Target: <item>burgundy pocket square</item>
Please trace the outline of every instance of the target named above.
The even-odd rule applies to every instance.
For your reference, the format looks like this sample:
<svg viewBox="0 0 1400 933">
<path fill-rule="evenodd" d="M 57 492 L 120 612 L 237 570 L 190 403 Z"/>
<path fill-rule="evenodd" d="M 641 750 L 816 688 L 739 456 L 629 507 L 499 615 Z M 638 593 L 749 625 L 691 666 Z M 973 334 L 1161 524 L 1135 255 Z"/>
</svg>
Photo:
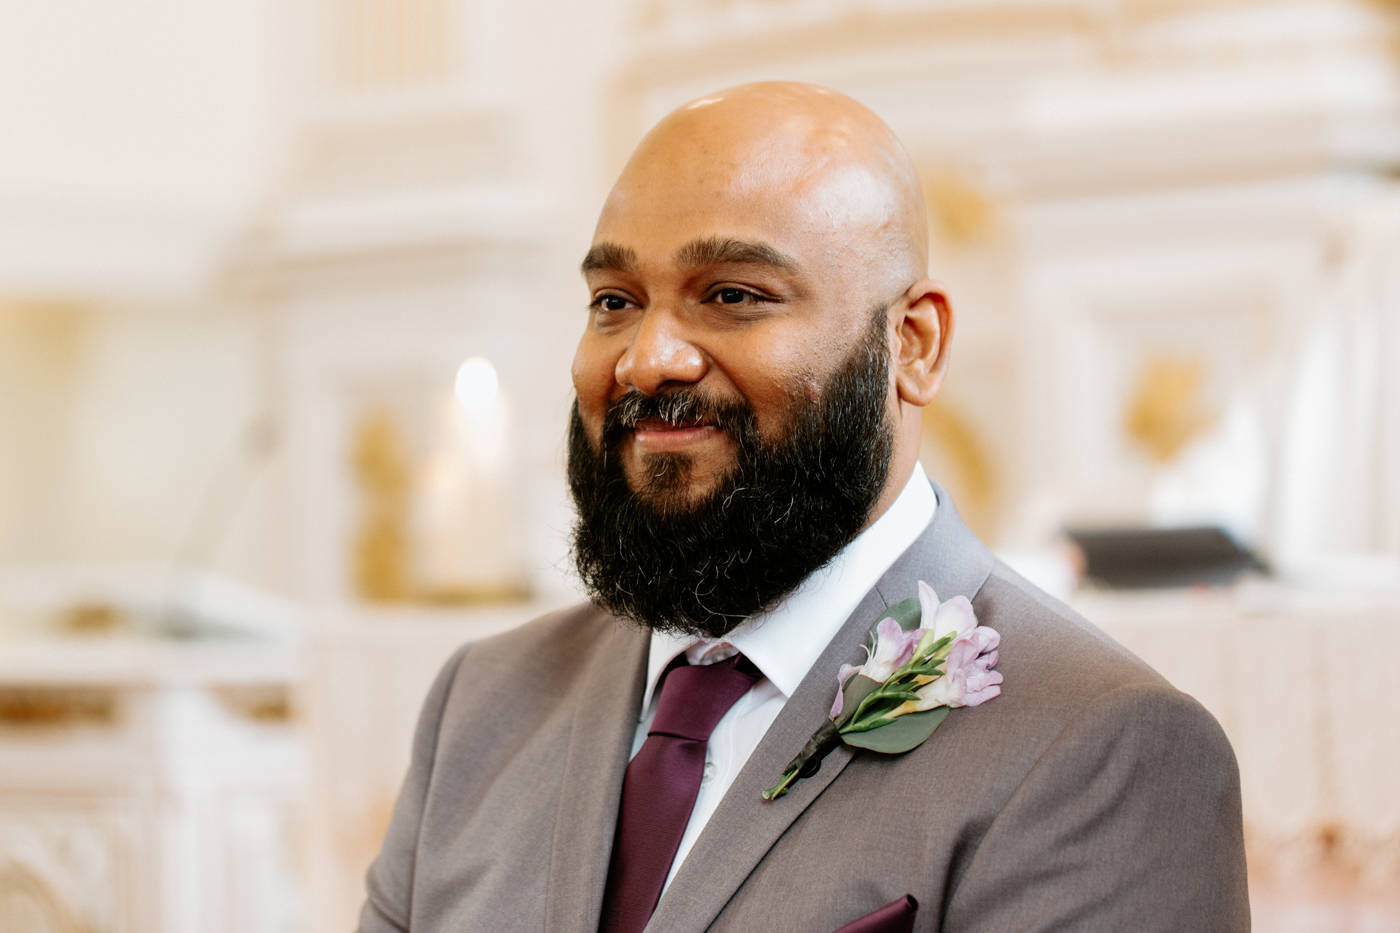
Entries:
<svg viewBox="0 0 1400 933">
<path fill-rule="evenodd" d="M 911 933 L 918 903 L 911 895 L 906 895 L 893 902 L 840 928 L 834 933 Z"/>
</svg>

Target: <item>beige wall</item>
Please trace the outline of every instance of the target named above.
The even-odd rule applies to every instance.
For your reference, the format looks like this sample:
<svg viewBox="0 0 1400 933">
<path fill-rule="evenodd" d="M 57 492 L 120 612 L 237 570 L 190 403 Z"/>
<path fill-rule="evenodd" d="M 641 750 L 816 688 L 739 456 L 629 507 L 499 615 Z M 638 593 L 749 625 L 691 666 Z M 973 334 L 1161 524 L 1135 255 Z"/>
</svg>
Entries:
<svg viewBox="0 0 1400 933">
<path fill-rule="evenodd" d="M 250 315 L 227 309 L 147 308 L 35 302 L 0 308 L 0 428 L 5 447 L 0 484 L 0 559 L 7 563 L 120 561 L 167 562 L 184 546 L 213 549 L 239 573 L 265 579 L 269 568 L 250 565 L 234 543 L 245 496 L 253 492 L 261 456 L 242 438 L 266 403 L 260 396 L 256 326 Z M 210 496 L 227 499 L 216 507 L 228 514 L 210 515 Z"/>
</svg>

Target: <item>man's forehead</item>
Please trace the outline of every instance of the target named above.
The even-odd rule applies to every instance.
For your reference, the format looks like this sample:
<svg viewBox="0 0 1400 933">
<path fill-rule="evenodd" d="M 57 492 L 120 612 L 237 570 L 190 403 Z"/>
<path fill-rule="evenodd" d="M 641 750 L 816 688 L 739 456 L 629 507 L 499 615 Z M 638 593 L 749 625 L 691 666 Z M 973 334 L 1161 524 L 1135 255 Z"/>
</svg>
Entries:
<svg viewBox="0 0 1400 933">
<path fill-rule="evenodd" d="M 796 259 L 766 241 L 730 236 L 705 236 L 690 240 L 676 249 L 670 258 L 674 264 L 684 270 L 719 265 L 758 265 L 771 267 L 794 273 L 801 272 L 801 265 Z M 629 273 L 637 271 L 640 264 L 636 251 L 631 246 L 609 241 L 602 241 L 594 244 L 586 254 L 581 265 L 581 271 L 586 275 L 591 272 L 606 271 Z"/>
<path fill-rule="evenodd" d="M 605 202 L 595 232 L 595 247 L 584 261 L 583 272 L 690 266 L 729 262 L 760 265 L 792 275 L 800 258 L 804 274 L 820 277 L 835 269 L 866 270 L 852 274 L 908 284 L 927 273 L 927 231 L 922 193 L 907 153 L 880 119 L 856 102 L 827 90 L 804 85 L 776 84 L 735 88 L 682 109 L 662 120 L 640 143 Z"/>
</svg>

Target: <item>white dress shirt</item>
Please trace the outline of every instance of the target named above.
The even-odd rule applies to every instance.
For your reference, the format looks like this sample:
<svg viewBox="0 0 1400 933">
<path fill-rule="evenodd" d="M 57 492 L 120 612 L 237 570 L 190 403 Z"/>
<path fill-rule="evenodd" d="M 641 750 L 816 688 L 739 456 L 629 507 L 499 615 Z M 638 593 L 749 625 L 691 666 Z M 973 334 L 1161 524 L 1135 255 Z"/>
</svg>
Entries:
<svg viewBox="0 0 1400 933">
<path fill-rule="evenodd" d="M 715 663 L 741 651 L 764 675 L 720 720 L 709 740 L 701 787 L 667 880 L 667 887 L 741 768 L 804 677 L 855 608 L 895 560 L 918 538 L 932 519 L 938 500 L 921 466 L 917 466 L 892 506 L 849 544 L 828 565 L 810 576 L 770 612 L 750 618 L 720 640 L 656 633 L 651 636 L 647 683 L 631 755 L 641 748 L 656 712 L 655 686 L 669 663 L 683 651 L 692 664 Z"/>
</svg>

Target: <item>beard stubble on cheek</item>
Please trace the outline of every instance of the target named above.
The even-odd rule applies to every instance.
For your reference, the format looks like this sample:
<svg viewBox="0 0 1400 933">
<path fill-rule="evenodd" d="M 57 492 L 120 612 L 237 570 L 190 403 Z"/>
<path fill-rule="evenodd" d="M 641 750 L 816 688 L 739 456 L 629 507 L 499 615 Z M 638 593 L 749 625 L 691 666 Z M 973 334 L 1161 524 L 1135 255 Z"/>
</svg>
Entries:
<svg viewBox="0 0 1400 933">
<path fill-rule="evenodd" d="M 795 402 L 781 436 L 769 440 L 760 435 L 753 410 L 746 400 L 713 398 L 691 387 L 653 397 L 631 392 L 608 406 L 597 447 L 588 439 L 575 404 L 570 426 L 568 476 L 578 516 L 573 535 L 573 557 L 582 582 L 592 598 L 617 615 L 655 629 L 716 637 L 777 602 L 838 553 L 862 529 L 885 484 L 893 449 L 893 430 L 888 418 L 889 368 L 883 308 L 852 355 L 828 381 L 817 403 Z M 692 460 L 679 454 L 649 455 L 636 485 L 629 482 L 619 453 L 637 423 L 650 417 L 681 425 L 705 418 L 727 434 L 734 445 L 733 465 L 703 494 L 691 495 Z"/>
</svg>

